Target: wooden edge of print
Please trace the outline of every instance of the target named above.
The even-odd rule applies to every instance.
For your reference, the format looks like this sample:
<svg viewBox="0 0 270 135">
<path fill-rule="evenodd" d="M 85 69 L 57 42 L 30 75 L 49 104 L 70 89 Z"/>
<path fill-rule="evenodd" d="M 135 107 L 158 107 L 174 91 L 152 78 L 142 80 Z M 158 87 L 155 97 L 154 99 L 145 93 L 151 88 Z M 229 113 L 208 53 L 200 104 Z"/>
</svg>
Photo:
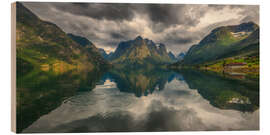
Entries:
<svg viewBox="0 0 270 135">
<path fill-rule="evenodd" d="M 16 2 L 15 2 L 11 4 L 11 69 L 12 67 L 11 72 L 11 131 L 15 132 L 16 134 Z"/>
</svg>

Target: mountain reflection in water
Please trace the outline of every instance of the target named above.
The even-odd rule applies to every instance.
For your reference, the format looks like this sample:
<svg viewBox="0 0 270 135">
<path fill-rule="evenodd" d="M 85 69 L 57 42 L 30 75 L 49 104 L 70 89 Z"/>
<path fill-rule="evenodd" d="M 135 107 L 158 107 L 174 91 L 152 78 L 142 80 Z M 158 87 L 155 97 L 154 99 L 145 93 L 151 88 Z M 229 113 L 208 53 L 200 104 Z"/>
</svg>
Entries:
<svg viewBox="0 0 270 135">
<path fill-rule="evenodd" d="M 259 130 L 259 88 L 258 81 L 238 80 L 223 77 L 212 73 L 208 73 L 190 70 L 185 70 L 176 72 L 163 69 L 136 69 L 132 70 L 124 69 L 119 70 L 115 69 L 103 74 L 100 80 L 92 90 L 81 91 L 74 95 L 64 100 L 61 105 L 47 114 L 42 116 L 22 131 L 26 133 L 31 132 L 95 132 L 100 131 L 104 132 L 115 131 L 186 131 L 211 130 Z"/>
</svg>

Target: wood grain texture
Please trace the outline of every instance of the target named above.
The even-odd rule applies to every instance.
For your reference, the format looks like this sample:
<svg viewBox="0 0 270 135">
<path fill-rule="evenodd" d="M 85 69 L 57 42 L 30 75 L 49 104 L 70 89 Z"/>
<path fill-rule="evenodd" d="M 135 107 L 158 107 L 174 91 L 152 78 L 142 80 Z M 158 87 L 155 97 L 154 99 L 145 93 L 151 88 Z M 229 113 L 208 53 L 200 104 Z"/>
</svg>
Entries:
<svg viewBox="0 0 270 135">
<path fill-rule="evenodd" d="M 12 67 L 11 72 L 11 130 L 14 132 L 16 132 L 16 2 L 11 4 L 11 69 Z"/>
</svg>

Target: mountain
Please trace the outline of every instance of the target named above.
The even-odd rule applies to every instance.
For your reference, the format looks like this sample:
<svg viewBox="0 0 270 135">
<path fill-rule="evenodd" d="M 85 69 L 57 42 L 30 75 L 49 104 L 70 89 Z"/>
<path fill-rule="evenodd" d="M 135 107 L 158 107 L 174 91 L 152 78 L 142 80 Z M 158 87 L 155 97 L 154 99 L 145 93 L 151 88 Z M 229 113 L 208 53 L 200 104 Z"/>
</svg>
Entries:
<svg viewBox="0 0 270 135">
<path fill-rule="evenodd" d="M 153 93 L 155 91 L 161 91 L 165 88 L 165 84 L 170 81 L 176 77 L 174 71 L 166 70 L 167 69 L 152 68 L 148 69 L 148 68 L 143 67 L 141 68 L 133 68 L 132 70 L 129 68 L 123 68 L 119 69 L 115 68 L 114 69 L 109 71 L 107 75 L 108 78 L 113 80 L 117 83 L 117 87 L 121 92 L 134 93 L 136 97 L 146 96 Z"/>
<path fill-rule="evenodd" d="M 104 62 L 104 63 L 108 62 L 104 60 L 106 58 L 102 56 L 105 54 L 101 54 L 104 52 L 100 52 L 100 48 L 98 48 L 90 41 L 86 38 L 81 36 L 75 35 L 70 33 L 66 34 L 74 41 L 85 48 L 87 48 L 91 54 L 97 56 L 97 60 L 98 58 L 99 60 Z"/>
<path fill-rule="evenodd" d="M 107 59 L 110 60 L 111 58 L 114 53 L 115 52 L 109 52 L 111 53 L 107 54 Z"/>
<path fill-rule="evenodd" d="M 113 63 L 124 64 L 133 64 L 137 65 L 154 64 L 163 64 L 172 62 L 171 58 L 167 52 L 166 46 L 163 44 L 157 44 L 153 42 L 154 41 L 147 39 L 143 39 L 140 35 L 133 40 L 126 41 L 122 42 L 120 42 L 117 48 L 110 58 Z"/>
<path fill-rule="evenodd" d="M 170 51 L 168 54 L 171 60 L 176 61 L 177 61 L 177 59 L 174 54 Z"/>
<path fill-rule="evenodd" d="M 183 60 L 186 54 L 182 52 L 180 53 L 179 54 L 177 57 L 178 60 L 181 61 Z"/>
<path fill-rule="evenodd" d="M 102 55 L 105 59 L 108 55 L 103 48 L 98 48 L 99 51 L 101 55 Z"/>
<path fill-rule="evenodd" d="M 252 22 L 247 22 L 249 23 L 243 23 L 239 25 L 236 25 L 219 27 L 211 31 L 211 33 L 201 40 L 197 45 L 193 45 L 189 50 L 186 55 L 182 63 L 186 65 L 191 65 L 202 64 L 202 63 L 214 61 L 220 59 L 230 56 L 238 54 L 241 50 L 255 45 L 258 49 L 259 43 L 259 26 L 256 24 Z"/>
<path fill-rule="evenodd" d="M 110 60 L 111 55 L 112 57 L 113 52 L 110 52 L 108 55 L 106 52 L 103 48 L 100 48 L 98 49 L 100 53 L 103 57 L 104 59 L 109 60 Z"/>
<path fill-rule="evenodd" d="M 238 110 L 244 112 L 253 112 L 257 110 L 259 106 L 259 81 L 253 80 L 243 80 L 233 79 L 229 77 L 226 77 L 221 74 L 216 74 L 212 72 L 207 72 L 203 70 L 186 69 L 182 69 L 175 72 L 182 74 L 185 79 L 185 83 L 186 82 L 190 89 L 196 89 L 201 96 L 205 99 L 208 100 L 210 104 L 218 108 L 225 109 L 231 109 Z M 237 100 L 242 102 L 234 103 L 229 102 L 233 99 L 239 99 Z"/>
<path fill-rule="evenodd" d="M 168 53 L 168 54 L 171 60 L 175 62 L 178 61 L 182 61 L 184 59 L 185 53 L 182 52 L 180 53 L 176 56 L 171 52 Z"/>
<path fill-rule="evenodd" d="M 93 46 L 94 45 L 91 41 L 90 42 L 87 38 L 72 34 L 73 33 L 68 33 L 67 36 L 68 36 L 73 40 L 79 44 L 83 46 Z"/>
<path fill-rule="evenodd" d="M 98 51 L 95 51 L 95 47 L 92 43 L 87 41 L 82 38 L 81 39 L 75 36 L 75 38 L 71 39 L 71 34 L 68 35 L 64 32 L 56 25 L 52 23 L 39 19 L 38 17 L 20 3 L 18 1 L 16 4 L 16 38 L 17 68 L 19 73 L 25 73 L 31 71 L 29 70 L 38 69 L 47 70 L 56 68 L 60 70 L 67 69 L 76 68 L 99 69 L 103 67 L 108 64 L 107 61 L 102 58 Z"/>
</svg>

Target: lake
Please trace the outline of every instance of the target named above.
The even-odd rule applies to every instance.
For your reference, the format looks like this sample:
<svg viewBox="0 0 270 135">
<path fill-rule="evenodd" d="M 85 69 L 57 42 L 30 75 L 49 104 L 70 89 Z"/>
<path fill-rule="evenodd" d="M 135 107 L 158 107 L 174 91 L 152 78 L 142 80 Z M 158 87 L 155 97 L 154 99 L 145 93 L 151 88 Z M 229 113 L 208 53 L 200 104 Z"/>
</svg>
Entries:
<svg viewBox="0 0 270 135">
<path fill-rule="evenodd" d="M 234 76 L 218 74 L 210 72 L 191 70 L 183 70 L 175 71 L 159 68 L 153 69 L 139 68 L 137 69 L 113 69 L 109 71 L 103 72 L 72 71 L 64 73 L 42 72 L 34 72 L 18 79 L 17 110 L 17 126 L 20 132 L 28 133 L 41 132 L 96 132 L 127 131 L 173 131 L 232 130 L 259 130 L 259 80 L 237 75 Z"/>
</svg>

